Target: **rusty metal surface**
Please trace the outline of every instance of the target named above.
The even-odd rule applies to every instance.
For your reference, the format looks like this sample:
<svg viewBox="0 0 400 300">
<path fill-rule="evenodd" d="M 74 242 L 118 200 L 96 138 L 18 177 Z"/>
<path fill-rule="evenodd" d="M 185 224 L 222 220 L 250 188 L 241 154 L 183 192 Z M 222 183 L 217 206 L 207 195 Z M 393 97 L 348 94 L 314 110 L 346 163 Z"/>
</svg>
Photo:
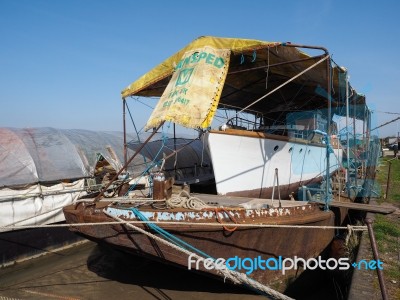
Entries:
<svg viewBox="0 0 400 300">
<path fill-rule="evenodd" d="M 326 213 L 320 210 L 317 204 L 309 204 L 305 205 L 288 207 L 274 207 L 255 209 L 233 208 L 210 208 L 199 210 L 192 210 L 180 208 L 161 210 L 154 209 L 150 207 L 144 207 L 140 209 L 142 214 L 151 221 L 172 221 L 193 222 L 193 226 L 203 223 L 212 222 L 216 223 L 218 219 L 221 223 L 231 225 L 236 223 L 243 224 L 294 224 L 298 225 L 317 221 L 326 218 Z M 110 206 L 106 209 L 110 213 L 125 220 L 136 220 L 136 218 L 129 208 L 114 207 Z M 160 226 L 168 226 L 161 223 Z"/>
<path fill-rule="evenodd" d="M 226 231 L 223 227 L 205 227 L 195 224 L 191 225 L 158 225 L 191 245 L 215 258 L 245 257 L 254 258 L 260 256 L 264 259 L 281 257 L 301 257 L 305 259 L 318 256 L 330 243 L 334 235 L 334 229 L 280 228 L 259 228 L 239 227 L 233 232 Z M 281 224 L 297 224 L 326 226 L 334 224 L 334 217 L 332 212 L 325 212 L 320 210 L 317 205 L 305 205 L 307 206 L 282 209 L 279 213 L 279 209 L 235 210 L 221 212 L 209 211 L 202 211 L 195 214 L 182 209 L 166 212 L 182 221 L 203 222 L 217 222 L 216 213 L 220 213 L 220 221 L 231 228 L 234 224 L 228 214 L 233 214 L 238 223 Z M 187 268 L 187 256 L 176 250 L 122 225 L 98 225 L 96 226 L 85 226 L 71 227 L 71 230 L 75 231 L 94 241 L 108 243 L 137 255 L 146 256 L 159 261 L 176 264 Z M 76 207 L 70 206 L 63 209 L 68 223 L 110 222 L 114 220 L 93 205 L 86 206 L 82 204 Z M 278 271 L 267 271 L 257 270 L 252 273 L 251 277 L 265 284 L 271 284 L 282 280 L 282 274 Z M 160 216 L 156 210 L 140 208 L 141 213 L 148 213 L 155 220 Z M 201 268 L 201 271 L 217 275 L 215 271 Z M 294 270 L 285 274 L 284 278 L 294 276 Z M 125 219 L 129 220 L 128 215 L 120 214 Z"/>
<path fill-rule="evenodd" d="M 371 246 L 375 261 L 379 261 L 379 256 L 378 249 L 374 233 L 373 228 L 372 226 L 373 222 L 370 218 L 365 218 L 365 222 L 368 228 L 369 237 L 370 237 Z M 380 287 L 381 291 L 382 299 L 385 300 L 389 299 L 388 294 L 387 288 L 386 287 L 383 273 L 381 269 L 380 268 L 376 268 L 377 273 Z"/>
</svg>

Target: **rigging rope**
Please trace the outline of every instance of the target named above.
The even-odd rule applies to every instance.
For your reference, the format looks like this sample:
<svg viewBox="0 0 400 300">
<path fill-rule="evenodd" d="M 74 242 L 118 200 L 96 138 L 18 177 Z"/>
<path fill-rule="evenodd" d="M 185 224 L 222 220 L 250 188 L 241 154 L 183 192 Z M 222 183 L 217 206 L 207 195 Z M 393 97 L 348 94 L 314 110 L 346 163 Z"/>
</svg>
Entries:
<svg viewBox="0 0 400 300">
<path fill-rule="evenodd" d="M 285 82 L 266 94 L 262 96 L 247 106 L 237 113 L 237 114 L 242 112 L 260 101 L 268 96 L 281 88 L 289 83 L 302 75 L 319 64 L 326 60 L 331 56 L 327 55 L 326 56 L 309 67 Z"/>
<path fill-rule="evenodd" d="M 5 226 L 0 226 L 0 231 L 4 229 L 11 230 L 27 229 L 38 228 L 49 228 L 66 227 L 89 226 L 114 225 L 125 223 L 136 224 L 150 224 L 150 223 L 174 225 L 189 225 L 217 227 L 221 227 L 221 224 L 217 223 L 201 223 L 195 222 L 173 221 L 123 221 L 122 223 L 113 221 L 114 222 L 95 222 L 63 224 L 34 225 Z M 322 230 L 333 229 L 339 229 L 346 230 L 350 227 L 342 226 L 327 226 L 305 225 L 288 225 L 280 224 L 282 225 L 274 224 L 234 224 L 235 227 L 276 228 L 282 228 L 305 229 L 318 229 Z M 368 227 L 364 226 L 357 226 L 355 225 L 351 227 L 353 231 L 366 231 Z"/>
<path fill-rule="evenodd" d="M 233 283 L 239 284 L 241 283 L 249 286 L 250 287 L 274 297 L 278 299 L 288 300 L 293 299 L 277 291 L 250 278 L 245 274 L 233 270 L 229 270 L 224 264 L 217 266 L 215 262 L 212 262 L 216 270 L 222 274 L 225 278 L 229 278 Z M 126 226 L 139 232 L 157 241 L 174 249 L 187 255 L 195 258 L 199 261 L 205 262 L 204 257 L 198 255 L 190 251 L 176 245 L 151 233 L 146 230 L 123 221 L 123 220 L 118 217 L 110 215 L 105 211 L 103 211 L 106 215 L 120 222 L 123 222 Z M 208 255 L 204 253 L 208 258 Z"/>
</svg>

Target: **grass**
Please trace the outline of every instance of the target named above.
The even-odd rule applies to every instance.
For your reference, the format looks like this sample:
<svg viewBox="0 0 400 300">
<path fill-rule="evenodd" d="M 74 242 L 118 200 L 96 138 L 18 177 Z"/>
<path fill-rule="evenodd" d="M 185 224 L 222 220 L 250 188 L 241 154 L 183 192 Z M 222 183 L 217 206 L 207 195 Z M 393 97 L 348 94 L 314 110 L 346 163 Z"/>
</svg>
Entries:
<svg viewBox="0 0 400 300">
<path fill-rule="evenodd" d="M 384 157 L 380 159 L 380 164 L 378 167 L 376 179 L 379 185 L 382 187 L 381 196 L 378 200 L 380 203 L 384 201 L 390 203 L 400 205 L 400 159 L 394 159 L 394 161 L 392 157 Z M 389 188 L 387 189 L 389 167 L 390 165 L 390 169 Z M 385 191 L 388 190 L 388 196 L 386 198 Z"/>
<path fill-rule="evenodd" d="M 385 215 L 376 214 L 374 224 L 373 226 L 376 240 L 378 245 L 379 254 L 381 259 L 384 263 L 384 274 L 386 282 L 386 286 L 390 295 L 396 299 L 400 299 L 400 287 L 399 283 L 400 277 L 400 216 L 395 214 Z M 380 198 L 377 199 L 378 203 L 385 205 L 390 204 L 400 209 L 400 160 L 393 160 L 393 157 L 385 157 L 380 159 L 380 167 L 378 168 L 377 179 L 378 183 L 382 188 L 382 192 Z M 389 187 L 387 190 L 388 174 L 389 166 L 391 166 L 389 182 Z M 389 192 L 385 195 L 386 190 Z"/>
<path fill-rule="evenodd" d="M 378 243 L 379 250 L 382 252 L 392 251 L 396 251 L 398 246 L 398 241 L 400 237 L 400 226 L 394 222 L 390 220 L 385 216 L 377 215 L 375 219 L 374 226 L 374 231 L 375 237 Z"/>
</svg>

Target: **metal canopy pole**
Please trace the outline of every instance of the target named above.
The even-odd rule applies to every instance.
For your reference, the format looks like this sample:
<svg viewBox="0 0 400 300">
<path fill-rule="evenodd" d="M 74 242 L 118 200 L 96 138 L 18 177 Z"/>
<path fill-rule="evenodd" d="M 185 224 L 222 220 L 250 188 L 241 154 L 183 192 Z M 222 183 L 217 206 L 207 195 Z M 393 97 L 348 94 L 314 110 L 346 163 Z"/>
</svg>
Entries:
<svg viewBox="0 0 400 300">
<path fill-rule="evenodd" d="M 355 174 L 354 179 L 354 184 L 356 191 L 357 194 L 355 195 L 357 196 L 359 191 L 358 188 L 358 179 L 357 181 L 358 175 L 358 169 L 357 165 L 358 159 L 357 154 L 359 153 L 358 149 L 356 133 L 356 122 L 357 102 L 357 97 L 356 100 L 354 104 L 353 105 L 353 139 L 354 145 L 353 145 L 354 165 L 354 170 Z"/>
<path fill-rule="evenodd" d="M 349 77 L 346 69 L 346 137 L 347 157 L 347 169 L 346 176 L 347 190 L 349 195 L 349 187 L 350 183 L 349 181 L 350 153 L 350 149 L 349 140 L 350 142 L 349 135 L 349 94 L 348 90 L 349 86 Z"/>
<path fill-rule="evenodd" d="M 124 164 L 128 163 L 127 162 L 127 150 L 126 127 L 126 101 L 124 97 L 123 100 L 123 148 Z"/>
<path fill-rule="evenodd" d="M 331 124 L 331 113 L 332 115 L 331 108 L 331 60 L 328 53 L 327 52 L 327 57 L 328 57 L 326 61 L 327 71 L 327 90 L 328 104 L 327 123 L 326 146 L 326 173 L 325 200 L 325 210 L 328 210 L 328 204 L 331 200 L 331 195 L 329 187 L 330 187 L 330 153 L 331 149 L 330 146 Z"/>
</svg>

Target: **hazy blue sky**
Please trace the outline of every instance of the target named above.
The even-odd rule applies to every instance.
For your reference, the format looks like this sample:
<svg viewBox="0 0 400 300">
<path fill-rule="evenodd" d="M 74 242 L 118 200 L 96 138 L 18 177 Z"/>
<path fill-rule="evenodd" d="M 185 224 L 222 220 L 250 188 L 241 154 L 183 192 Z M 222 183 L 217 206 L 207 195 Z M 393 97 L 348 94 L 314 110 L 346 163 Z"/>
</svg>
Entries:
<svg viewBox="0 0 400 300">
<path fill-rule="evenodd" d="M 382 112 L 400 113 L 399 101 L 400 87 L 399 57 L 400 41 L 400 1 L 326 1 L 322 0 L 304 1 L 250 1 L 226 1 L 210 0 L 194 1 L 62 0 L 0 0 L 0 127 L 35 127 L 76 128 L 94 130 L 122 130 L 122 103 L 119 92 L 150 69 L 196 38 L 203 35 L 249 38 L 271 41 L 290 41 L 294 43 L 326 46 L 337 63 L 348 68 L 352 85 L 360 92 L 365 93 L 371 108 L 376 109 L 377 125 L 399 116 Z M 400 120 L 379 130 L 381 135 L 395 135 L 400 129 Z M 131 111 L 138 123 L 146 120 L 150 110 L 144 109 Z"/>
</svg>

